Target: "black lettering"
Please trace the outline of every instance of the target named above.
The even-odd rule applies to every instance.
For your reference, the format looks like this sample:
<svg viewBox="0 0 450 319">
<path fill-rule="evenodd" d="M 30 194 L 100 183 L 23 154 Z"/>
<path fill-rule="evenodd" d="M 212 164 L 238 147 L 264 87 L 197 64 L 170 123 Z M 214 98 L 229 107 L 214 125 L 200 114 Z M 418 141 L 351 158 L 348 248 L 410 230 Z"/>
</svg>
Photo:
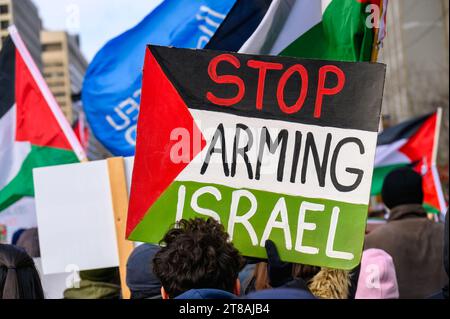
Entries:
<svg viewBox="0 0 450 319">
<path fill-rule="evenodd" d="M 253 179 L 253 171 L 247 153 L 253 145 L 254 141 L 253 135 L 250 129 L 246 125 L 242 124 L 237 124 L 236 129 L 236 134 L 234 142 L 233 162 L 231 168 L 231 177 L 235 177 L 236 173 L 237 161 L 237 156 L 240 155 L 243 159 L 246 165 L 248 173 L 249 179 Z M 248 139 L 247 144 L 243 147 L 238 146 L 242 130 L 246 132 Z"/>
<path fill-rule="evenodd" d="M 296 130 L 295 146 L 293 158 L 293 161 L 291 175 L 291 183 L 295 183 L 296 181 L 297 170 L 298 168 L 299 157 L 301 149 L 302 137 L 302 133 Z"/>
<path fill-rule="evenodd" d="M 362 181 L 364 173 L 362 170 L 354 168 L 346 168 L 346 172 L 357 175 L 357 179 L 356 179 L 355 183 L 349 186 L 345 186 L 339 183 L 337 179 L 336 172 L 336 167 L 339 154 L 342 147 L 346 144 L 353 143 L 359 146 L 359 150 L 361 155 L 365 154 L 364 146 L 360 139 L 352 137 L 346 138 L 339 142 L 336 147 L 333 154 L 331 164 L 331 179 L 334 186 L 338 191 L 343 192 L 350 192 L 358 188 Z"/>
<path fill-rule="evenodd" d="M 325 187 L 325 181 L 327 169 L 332 136 L 330 133 L 327 136 L 322 162 L 321 164 L 317 148 L 314 137 L 312 133 L 308 133 L 305 146 L 305 151 L 303 163 L 301 180 L 302 184 L 306 184 L 306 179 L 309 156 L 310 152 L 312 152 L 313 157 L 316 171 L 320 187 Z"/>
<path fill-rule="evenodd" d="M 267 145 L 268 149 L 271 154 L 275 154 L 281 143 L 281 148 L 277 174 L 277 181 L 282 182 L 283 180 L 285 163 L 286 153 L 288 138 L 288 130 L 281 130 L 275 142 L 273 142 L 271 138 L 267 127 L 263 127 L 261 134 L 260 146 L 259 151 L 255 176 L 255 180 L 260 180 L 261 165 L 264 153 L 265 145 Z"/>
<path fill-rule="evenodd" d="M 227 178 L 230 175 L 229 170 L 226 151 L 225 137 L 224 128 L 223 124 L 220 124 L 217 129 L 215 133 L 210 146 L 207 153 L 206 158 L 201 170 L 201 174 L 204 175 L 210 163 L 211 158 L 214 153 L 222 154 L 222 158 L 224 173 Z M 221 144 L 221 148 L 216 148 L 216 145 L 218 142 L 220 138 Z"/>
</svg>

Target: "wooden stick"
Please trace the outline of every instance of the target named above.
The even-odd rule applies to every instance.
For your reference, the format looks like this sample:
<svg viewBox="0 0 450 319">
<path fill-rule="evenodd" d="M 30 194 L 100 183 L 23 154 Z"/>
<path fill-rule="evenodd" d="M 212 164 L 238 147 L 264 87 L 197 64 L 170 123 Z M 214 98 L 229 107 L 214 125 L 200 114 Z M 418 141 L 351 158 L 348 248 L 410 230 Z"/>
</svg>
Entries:
<svg viewBox="0 0 450 319">
<path fill-rule="evenodd" d="M 440 133 L 442 118 L 442 109 L 440 106 L 437 110 L 437 115 L 436 124 L 434 141 L 433 150 L 432 161 L 432 165 L 436 165 L 439 146 L 439 141 Z"/>
<path fill-rule="evenodd" d="M 122 294 L 123 299 L 130 299 L 130 291 L 126 283 L 126 267 L 127 261 L 133 250 L 135 245 L 130 241 L 126 240 L 126 226 L 128 206 L 128 193 L 126 183 L 125 167 L 123 158 L 119 157 L 120 158 L 112 158 L 107 160 L 109 173 L 111 194 L 112 192 L 113 207 L 115 218 L 116 233 L 119 257 L 119 266 L 121 282 Z"/>
<path fill-rule="evenodd" d="M 380 31 L 379 27 L 380 25 L 378 23 L 378 28 L 375 28 L 373 45 L 371 58 L 371 62 L 375 63 L 378 62 L 379 48 L 378 37 L 379 39 L 379 31 Z M 378 18 L 378 19 L 382 19 L 383 17 L 383 1 L 381 0 L 380 3 L 380 7 L 379 9 L 380 15 Z M 380 23 L 380 22 L 381 21 L 377 22 Z"/>
</svg>

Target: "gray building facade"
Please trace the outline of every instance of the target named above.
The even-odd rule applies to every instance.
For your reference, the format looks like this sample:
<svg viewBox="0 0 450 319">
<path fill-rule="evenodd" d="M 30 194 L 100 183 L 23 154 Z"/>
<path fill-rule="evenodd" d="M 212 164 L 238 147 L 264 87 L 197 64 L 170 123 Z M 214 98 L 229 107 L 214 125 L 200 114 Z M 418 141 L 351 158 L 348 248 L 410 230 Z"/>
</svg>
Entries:
<svg viewBox="0 0 450 319">
<path fill-rule="evenodd" d="M 393 0 L 389 2 L 387 21 L 387 34 L 379 61 L 387 64 L 387 74 L 383 108 L 383 112 L 388 124 L 395 124 L 413 117 L 433 112 L 440 106 L 443 110 L 442 126 L 440 138 L 439 160 L 442 166 L 448 164 L 449 120 L 448 114 L 449 106 L 449 0 Z"/>
<path fill-rule="evenodd" d="M 9 35 L 7 30 L 9 26 L 14 24 L 17 28 L 37 66 L 42 70 L 42 67 L 40 34 L 42 27 L 42 22 L 39 16 L 39 13 L 37 8 L 31 0 L 0 0 L 0 40 L 0 50 L 3 40 Z"/>
</svg>

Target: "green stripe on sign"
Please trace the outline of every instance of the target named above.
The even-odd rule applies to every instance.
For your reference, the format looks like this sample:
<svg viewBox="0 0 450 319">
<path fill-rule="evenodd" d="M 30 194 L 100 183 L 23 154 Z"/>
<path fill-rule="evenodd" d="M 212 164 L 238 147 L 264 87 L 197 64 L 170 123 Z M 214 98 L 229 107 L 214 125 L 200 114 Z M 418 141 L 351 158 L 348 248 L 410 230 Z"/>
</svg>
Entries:
<svg viewBox="0 0 450 319">
<path fill-rule="evenodd" d="M 352 269 L 359 263 L 363 246 L 368 205 L 351 204 L 323 199 L 315 199 L 285 195 L 255 190 L 239 190 L 220 185 L 203 184 L 194 182 L 174 182 L 147 213 L 144 218 L 131 234 L 129 240 L 153 243 L 159 243 L 163 236 L 176 222 L 177 209 L 182 208 L 182 218 L 187 219 L 198 217 L 205 218 L 205 215 L 198 214 L 199 208 L 207 209 L 218 214 L 223 225 L 228 229 L 232 206 L 237 207 L 237 216 L 244 216 L 253 206 L 257 212 L 248 220 L 256 236 L 253 240 L 249 231 L 242 223 L 235 224 L 233 234 L 233 242 L 243 255 L 262 258 L 266 257 L 265 249 L 261 246 L 262 238 L 275 206 L 281 207 L 284 199 L 286 204 L 288 223 L 288 234 L 286 238 L 284 229 L 274 227 L 269 238 L 277 242 L 281 258 L 285 261 L 328 267 L 332 266 L 344 269 Z M 307 211 L 304 218 L 304 222 L 299 225 L 300 207 L 312 205 L 323 205 L 323 211 Z M 335 240 L 329 239 L 332 212 L 336 206 L 340 212 L 337 219 L 335 235 Z M 247 197 L 238 198 L 243 192 L 255 200 L 254 207 Z M 295 249 L 305 250 L 317 248 L 319 253 L 299 252 Z M 346 258 L 332 256 L 339 252 L 347 253 Z M 316 230 L 302 230 L 306 223 L 312 229 L 315 223 Z M 296 237 L 303 232 L 303 239 Z M 202 195 L 195 199 L 195 193 Z M 282 221 L 280 214 L 276 221 Z M 204 191 L 215 192 L 215 195 Z"/>
<path fill-rule="evenodd" d="M 25 196 L 34 196 L 34 188 L 32 170 L 36 168 L 64 164 L 75 163 L 79 161 L 74 152 L 61 149 L 46 147 L 41 147 L 33 145 L 31 151 L 24 161 L 20 170 L 16 177 L 7 185 L 2 189 L 0 191 L 0 212 L 13 204 Z"/>
<path fill-rule="evenodd" d="M 405 167 L 409 164 L 395 164 L 397 165 L 392 165 L 376 167 L 374 171 L 372 182 L 371 195 L 374 196 L 380 195 L 383 187 L 384 180 L 389 173 L 399 168 Z"/>
<path fill-rule="evenodd" d="M 370 61 L 372 52 L 374 36 L 373 29 L 366 28 L 365 21 L 368 14 L 364 13 L 365 6 L 357 1 L 340 1 L 333 0 L 324 13 L 322 22 L 312 28 L 295 41 L 279 55 L 305 58 L 335 60 L 346 61 Z"/>
</svg>

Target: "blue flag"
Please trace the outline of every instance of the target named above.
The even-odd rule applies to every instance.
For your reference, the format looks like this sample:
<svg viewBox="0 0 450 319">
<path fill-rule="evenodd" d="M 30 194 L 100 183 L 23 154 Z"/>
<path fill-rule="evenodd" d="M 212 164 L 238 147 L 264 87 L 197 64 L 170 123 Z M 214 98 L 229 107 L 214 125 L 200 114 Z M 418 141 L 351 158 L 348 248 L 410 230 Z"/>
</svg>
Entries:
<svg viewBox="0 0 450 319">
<path fill-rule="evenodd" d="M 204 48 L 215 33 L 237 0 L 166 0 L 135 27 L 107 43 L 97 54 L 89 67 L 83 84 L 82 99 L 86 116 L 96 138 L 115 156 L 133 156 L 135 151 L 136 131 L 141 91 L 142 71 L 146 45 L 150 44 L 172 46 L 182 48 Z"/>
</svg>

